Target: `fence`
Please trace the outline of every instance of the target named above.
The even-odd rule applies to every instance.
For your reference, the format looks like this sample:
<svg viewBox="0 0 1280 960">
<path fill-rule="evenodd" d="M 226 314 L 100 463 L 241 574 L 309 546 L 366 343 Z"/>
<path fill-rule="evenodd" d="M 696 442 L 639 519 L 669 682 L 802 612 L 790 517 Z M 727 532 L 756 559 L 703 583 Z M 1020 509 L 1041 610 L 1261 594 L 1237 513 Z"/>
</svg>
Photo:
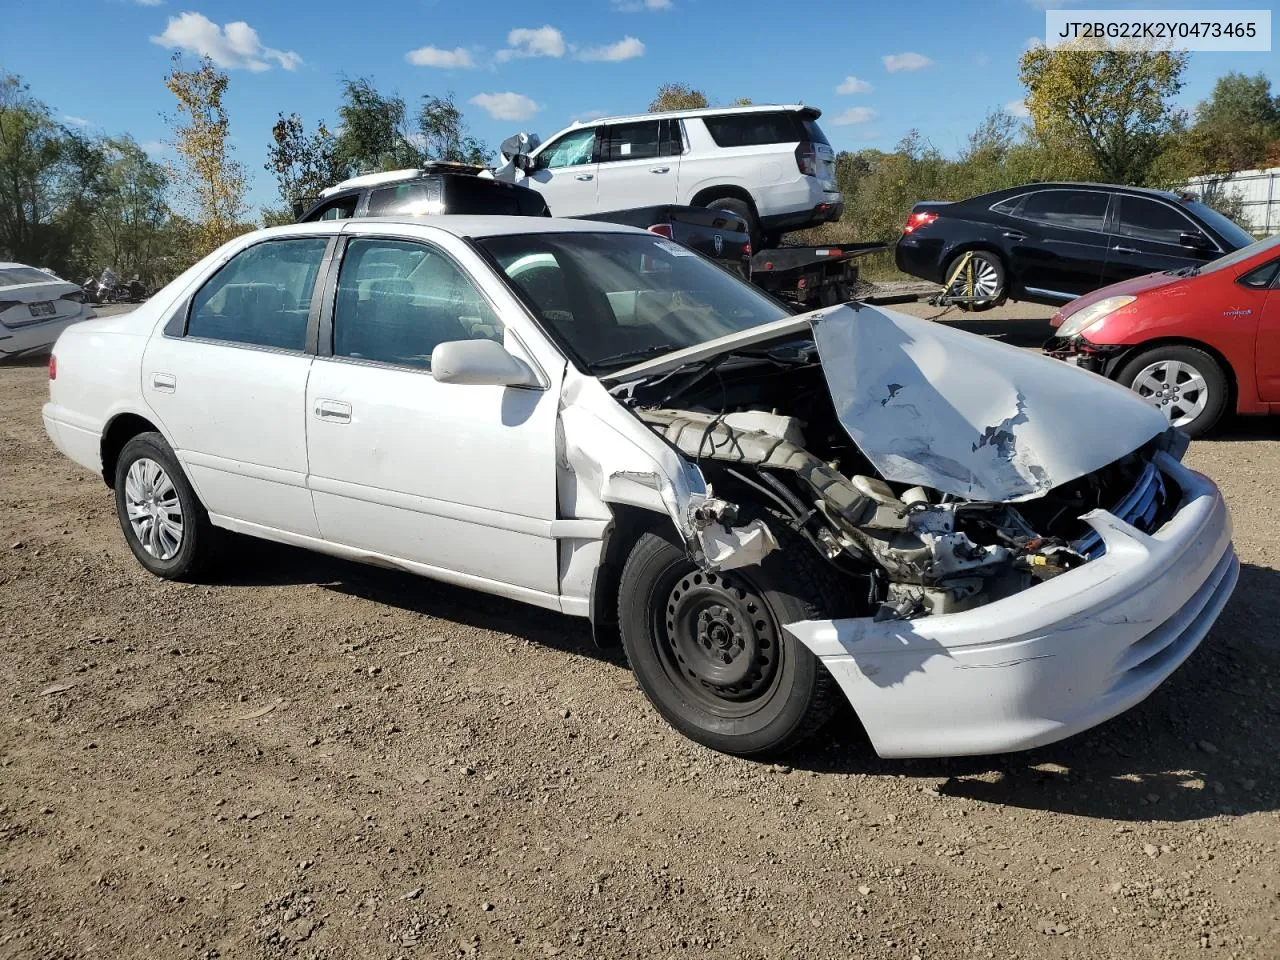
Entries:
<svg viewBox="0 0 1280 960">
<path fill-rule="evenodd" d="M 1215 192 L 1240 195 L 1242 203 L 1243 225 L 1256 235 L 1269 235 L 1280 232 L 1280 166 L 1263 170 L 1249 170 L 1221 175 L 1213 175 L 1194 178 L 1185 186 L 1188 191 L 1202 197 Z"/>
</svg>

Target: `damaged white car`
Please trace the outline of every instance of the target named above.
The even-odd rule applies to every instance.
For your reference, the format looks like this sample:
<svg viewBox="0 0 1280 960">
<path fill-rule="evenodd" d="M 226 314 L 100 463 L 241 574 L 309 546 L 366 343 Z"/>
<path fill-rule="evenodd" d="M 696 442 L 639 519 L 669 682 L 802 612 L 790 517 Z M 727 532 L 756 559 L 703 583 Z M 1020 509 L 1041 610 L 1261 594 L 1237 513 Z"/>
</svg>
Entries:
<svg viewBox="0 0 1280 960">
<path fill-rule="evenodd" d="M 676 728 L 710 747 L 747 756 L 786 749 L 820 729 L 843 693 L 881 756 L 935 756 L 1018 750 L 1057 740 L 1114 716 L 1147 696 L 1197 647 L 1229 597 L 1238 573 L 1228 515 L 1215 485 L 1178 462 L 1186 441 L 1143 401 L 1101 377 L 945 327 L 854 303 L 798 317 L 738 278 L 667 240 L 627 227 L 548 219 L 445 217 L 313 223 L 241 236 L 195 266 L 132 314 L 75 325 L 57 341 L 44 422 L 55 445 L 113 486 L 121 526 L 134 555 L 152 573 L 173 578 L 203 575 L 229 530 L 409 571 L 590 618 L 599 643 L 621 643 L 647 697 Z"/>
</svg>

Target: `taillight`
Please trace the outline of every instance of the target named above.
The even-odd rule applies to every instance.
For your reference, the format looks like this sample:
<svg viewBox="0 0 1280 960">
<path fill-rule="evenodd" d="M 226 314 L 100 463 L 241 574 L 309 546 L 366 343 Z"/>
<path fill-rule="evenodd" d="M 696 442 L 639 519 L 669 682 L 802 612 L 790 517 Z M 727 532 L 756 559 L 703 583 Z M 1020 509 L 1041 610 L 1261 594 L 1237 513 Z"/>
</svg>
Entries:
<svg viewBox="0 0 1280 960">
<path fill-rule="evenodd" d="M 909 234 L 920 228 L 929 225 L 937 219 L 938 215 L 930 212 L 916 212 L 909 215 L 907 222 L 903 230 L 903 234 Z"/>
<path fill-rule="evenodd" d="M 58 299 L 62 300 L 83 303 L 85 300 L 84 294 L 82 290 L 78 290 L 65 294 Z"/>
<path fill-rule="evenodd" d="M 809 142 L 801 142 L 796 148 L 795 153 L 798 169 L 801 174 L 807 176 L 818 176 L 816 150 L 813 144 Z"/>
<path fill-rule="evenodd" d="M 51 353 L 50 355 L 48 367 L 48 374 L 49 380 L 56 380 L 57 372 L 57 366 L 56 355 Z"/>
<path fill-rule="evenodd" d="M 648 231 L 655 234 L 663 237 L 667 239 L 673 239 L 673 231 L 671 225 L 667 224 L 655 224 L 648 227 Z"/>
<path fill-rule="evenodd" d="M 751 244 L 748 240 L 743 247 L 743 255 L 744 259 L 750 259 L 753 255 L 753 249 Z"/>
</svg>

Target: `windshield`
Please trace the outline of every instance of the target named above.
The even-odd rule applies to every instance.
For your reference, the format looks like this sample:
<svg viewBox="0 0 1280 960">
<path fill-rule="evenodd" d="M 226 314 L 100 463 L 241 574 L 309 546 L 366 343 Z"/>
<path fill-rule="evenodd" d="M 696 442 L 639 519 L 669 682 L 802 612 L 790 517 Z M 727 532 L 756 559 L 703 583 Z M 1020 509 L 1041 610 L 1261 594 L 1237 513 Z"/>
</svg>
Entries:
<svg viewBox="0 0 1280 960">
<path fill-rule="evenodd" d="M 1234 248 L 1248 246 L 1254 242 L 1254 238 L 1238 224 L 1218 211 L 1197 200 L 1183 202 L 1184 208 L 1198 217 L 1213 229 Z"/>
<path fill-rule="evenodd" d="M 677 243 L 649 234 L 573 232 L 498 236 L 479 240 L 552 335 L 583 370 L 596 374 L 616 370 L 647 359 L 766 324 L 790 315 L 785 308 L 746 283 Z"/>
<path fill-rule="evenodd" d="M 1202 266 L 1198 272 L 1202 274 L 1207 274 L 1232 267 L 1267 251 L 1280 247 L 1280 233 L 1252 243 L 1246 246 Z"/>
</svg>

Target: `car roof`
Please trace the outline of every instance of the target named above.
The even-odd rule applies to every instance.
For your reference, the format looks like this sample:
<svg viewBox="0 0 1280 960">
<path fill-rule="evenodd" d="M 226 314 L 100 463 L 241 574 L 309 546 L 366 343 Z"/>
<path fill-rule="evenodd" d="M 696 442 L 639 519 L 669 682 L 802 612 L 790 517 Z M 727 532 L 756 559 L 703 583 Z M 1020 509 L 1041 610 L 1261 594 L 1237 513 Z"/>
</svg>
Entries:
<svg viewBox="0 0 1280 960">
<path fill-rule="evenodd" d="M 1190 198 L 1190 195 L 1184 196 L 1167 190 L 1110 183 L 1083 181 L 1047 181 L 1029 183 L 1014 187 L 1006 188 L 997 192 L 1015 194 L 1031 190 L 1048 188 L 1059 189 L 1094 189 L 1159 197 L 1166 200 L 1179 201 Z"/>
<path fill-rule="evenodd" d="M 694 118 L 699 117 L 786 111 L 791 112 L 808 112 L 816 118 L 822 114 L 819 108 L 803 104 L 754 104 L 747 106 L 717 107 L 697 108 L 595 118 L 588 121 L 575 121 L 567 129 L 625 122 L 671 118 Z"/>
<path fill-rule="evenodd" d="M 324 227 L 349 226 L 359 230 L 371 225 L 394 226 L 425 226 L 434 228 L 461 238 L 475 238 L 508 235 L 551 233 L 647 233 L 637 228 L 608 222 L 529 216 L 448 214 L 435 216 L 418 216 L 396 215 L 294 224 L 269 229 L 278 232 L 327 232 Z"/>
</svg>

